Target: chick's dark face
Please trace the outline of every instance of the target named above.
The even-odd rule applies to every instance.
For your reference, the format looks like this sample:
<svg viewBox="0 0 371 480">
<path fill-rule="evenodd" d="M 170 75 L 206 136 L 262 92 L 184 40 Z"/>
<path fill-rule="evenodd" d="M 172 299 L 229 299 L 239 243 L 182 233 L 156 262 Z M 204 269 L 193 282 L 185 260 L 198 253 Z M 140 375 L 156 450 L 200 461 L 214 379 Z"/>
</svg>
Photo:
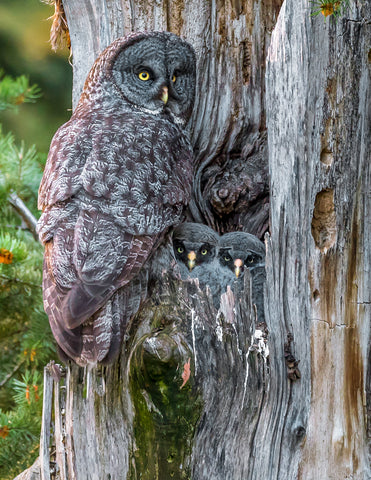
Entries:
<svg viewBox="0 0 371 480">
<path fill-rule="evenodd" d="M 247 251 L 244 252 L 226 248 L 220 250 L 219 255 L 219 261 L 222 266 L 230 269 L 234 273 L 237 279 L 244 272 L 244 268 L 249 268 L 254 266 L 262 262 L 262 257 L 255 252 Z"/>
<path fill-rule="evenodd" d="M 186 265 L 189 271 L 192 271 L 195 266 L 198 266 L 206 263 L 211 262 L 215 255 L 215 246 L 211 245 L 208 243 L 191 242 L 187 241 L 175 240 L 174 243 L 174 251 L 176 259 Z"/>
</svg>

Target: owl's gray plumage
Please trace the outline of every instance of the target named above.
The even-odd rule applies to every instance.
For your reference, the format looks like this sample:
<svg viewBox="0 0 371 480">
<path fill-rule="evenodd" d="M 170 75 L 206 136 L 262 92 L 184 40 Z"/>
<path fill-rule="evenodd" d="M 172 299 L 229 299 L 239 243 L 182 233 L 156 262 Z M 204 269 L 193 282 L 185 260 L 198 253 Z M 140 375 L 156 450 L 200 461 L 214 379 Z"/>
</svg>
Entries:
<svg viewBox="0 0 371 480">
<path fill-rule="evenodd" d="M 217 270 L 217 258 L 219 239 L 219 235 L 213 230 L 205 225 L 196 223 L 186 222 L 175 228 L 173 232 L 173 244 L 174 254 L 177 261 L 182 279 L 185 280 L 189 278 L 198 278 L 201 287 L 203 288 L 208 284 L 212 290 L 216 280 Z"/>
<path fill-rule="evenodd" d="M 252 285 L 252 302 L 256 305 L 259 322 L 264 320 L 264 296 L 265 270 L 264 266 L 265 256 L 265 248 L 263 243 L 255 236 L 244 232 L 231 232 L 223 235 L 220 239 L 218 256 L 220 268 L 220 280 L 222 293 L 226 291 L 228 284 L 235 294 L 239 294 L 243 291 L 244 283 L 244 273 L 247 267 L 250 270 Z"/>
<path fill-rule="evenodd" d="M 183 208 L 190 200 L 193 153 L 184 129 L 193 108 L 195 84 L 195 57 L 192 47 L 175 35 L 164 32 L 135 33 L 116 40 L 97 59 L 88 76 L 78 105 L 70 120 L 58 130 L 52 141 L 47 163 L 39 192 L 39 206 L 43 211 L 38 225 L 39 237 L 45 245 L 44 278 L 44 305 L 57 343 L 66 355 L 81 365 L 110 360 L 117 354 L 127 322 L 137 310 L 146 290 L 146 271 L 143 267 L 169 227 L 181 222 Z M 145 70 L 148 74 L 138 77 Z"/>
</svg>

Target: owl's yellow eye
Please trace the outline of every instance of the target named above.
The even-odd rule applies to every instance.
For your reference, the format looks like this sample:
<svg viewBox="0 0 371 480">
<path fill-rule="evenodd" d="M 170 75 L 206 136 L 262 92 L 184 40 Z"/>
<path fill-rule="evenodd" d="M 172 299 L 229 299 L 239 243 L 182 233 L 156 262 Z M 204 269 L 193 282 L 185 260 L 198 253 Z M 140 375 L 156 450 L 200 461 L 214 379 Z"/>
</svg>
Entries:
<svg viewBox="0 0 371 480">
<path fill-rule="evenodd" d="M 184 252 L 184 248 L 180 247 L 178 247 L 177 250 L 178 253 L 183 253 Z"/>
<path fill-rule="evenodd" d="M 175 83 L 176 82 L 176 78 L 177 78 L 175 74 L 173 74 L 172 78 L 172 82 Z"/>
<path fill-rule="evenodd" d="M 147 71 L 143 71 L 139 73 L 139 76 L 138 74 L 140 80 L 144 81 L 148 81 L 150 79 L 150 75 Z"/>
<path fill-rule="evenodd" d="M 202 249 L 201 252 L 202 255 L 206 255 L 208 252 L 208 250 L 206 249 Z"/>
<path fill-rule="evenodd" d="M 229 261 L 232 259 L 228 256 L 225 256 L 224 259 L 227 263 Z"/>
</svg>

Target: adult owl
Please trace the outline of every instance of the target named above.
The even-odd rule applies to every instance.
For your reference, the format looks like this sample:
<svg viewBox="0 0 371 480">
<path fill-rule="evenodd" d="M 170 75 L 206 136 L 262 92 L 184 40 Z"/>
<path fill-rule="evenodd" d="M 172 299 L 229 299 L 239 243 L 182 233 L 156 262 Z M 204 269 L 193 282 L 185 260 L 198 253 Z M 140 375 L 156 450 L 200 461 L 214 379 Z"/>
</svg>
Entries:
<svg viewBox="0 0 371 480">
<path fill-rule="evenodd" d="M 185 129 L 193 108 L 195 92 L 195 55 L 191 46 L 176 35 L 166 32 L 134 33 L 116 40 L 98 57 L 87 77 L 79 103 L 70 120 L 59 129 L 53 138 L 39 193 L 39 206 L 43 211 L 38 226 L 39 236 L 45 247 L 43 284 L 44 304 L 53 333 L 62 352 L 80 365 L 110 362 L 118 353 L 125 328 L 146 293 L 146 263 L 161 241 L 167 229 L 181 221 L 184 207 L 190 201 L 193 154 Z"/>
<path fill-rule="evenodd" d="M 219 282 L 218 259 L 219 236 L 216 232 L 207 226 L 202 224 L 186 222 L 176 227 L 173 232 L 173 246 L 174 254 L 180 270 L 181 277 L 184 281 L 190 278 L 198 278 L 200 287 L 204 288 L 208 285 L 214 296 L 215 285 Z"/>
<path fill-rule="evenodd" d="M 265 249 L 264 245 L 256 236 L 243 232 L 229 232 L 220 237 L 218 258 L 220 267 L 220 278 L 222 293 L 226 291 L 228 284 L 235 294 L 240 294 L 244 286 L 244 273 L 246 268 L 250 269 L 252 285 L 252 302 L 256 305 L 259 322 L 264 320 L 264 294 L 265 272 L 264 264 L 265 258 Z"/>
</svg>

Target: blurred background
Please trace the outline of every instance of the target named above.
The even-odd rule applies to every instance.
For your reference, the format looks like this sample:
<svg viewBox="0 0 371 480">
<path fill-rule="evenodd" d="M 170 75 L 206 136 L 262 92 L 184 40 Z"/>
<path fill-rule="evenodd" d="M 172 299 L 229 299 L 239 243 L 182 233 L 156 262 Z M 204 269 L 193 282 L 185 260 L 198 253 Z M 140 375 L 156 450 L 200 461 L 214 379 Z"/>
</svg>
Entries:
<svg viewBox="0 0 371 480">
<path fill-rule="evenodd" d="M 38 0 L 0 0 L 0 66 L 6 75 L 16 76 L 25 75 L 29 77 L 31 84 L 37 84 L 41 89 L 42 97 L 35 102 L 24 104 L 18 113 L 9 110 L 1 113 L 1 121 L 4 132 L 11 131 L 15 136 L 17 141 L 24 140 L 27 146 L 35 144 L 39 152 L 47 152 L 53 135 L 60 125 L 66 122 L 71 115 L 72 68 L 68 61 L 69 53 L 68 48 L 52 52 L 49 41 L 49 34 L 51 23 L 48 19 L 54 12 L 54 8 Z"/>
</svg>

